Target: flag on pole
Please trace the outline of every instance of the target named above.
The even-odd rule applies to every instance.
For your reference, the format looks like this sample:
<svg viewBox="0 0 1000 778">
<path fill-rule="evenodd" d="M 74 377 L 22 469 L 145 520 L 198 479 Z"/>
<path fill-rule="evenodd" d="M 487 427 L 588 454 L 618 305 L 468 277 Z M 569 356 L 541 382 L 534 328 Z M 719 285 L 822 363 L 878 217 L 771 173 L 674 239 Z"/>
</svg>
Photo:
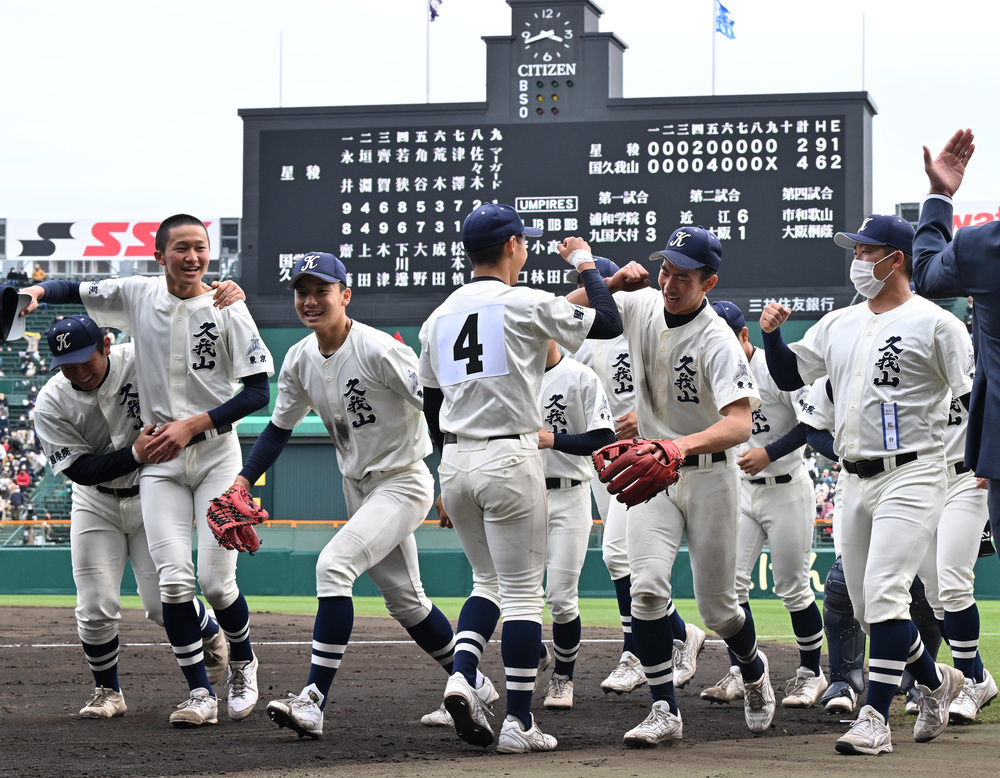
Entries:
<svg viewBox="0 0 1000 778">
<path fill-rule="evenodd" d="M 430 21 L 435 21 L 440 13 L 440 7 L 443 1 L 444 0 L 429 0 Z"/>
<path fill-rule="evenodd" d="M 735 35 L 733 30 L 734 22 L 730 16 L 727 8 L 718 0 L 716 0 L 716 8 L 715 31 L 722 34 L 728 39 L 734 39 Z"/>
</svg>

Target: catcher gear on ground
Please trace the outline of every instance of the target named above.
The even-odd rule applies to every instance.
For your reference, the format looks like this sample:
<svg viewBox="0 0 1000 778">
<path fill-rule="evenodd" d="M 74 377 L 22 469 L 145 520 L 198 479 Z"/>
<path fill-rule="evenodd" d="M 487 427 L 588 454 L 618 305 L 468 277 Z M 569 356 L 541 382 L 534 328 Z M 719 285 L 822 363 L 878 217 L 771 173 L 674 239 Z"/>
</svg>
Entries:
<svg viewBox="0 0 1000 778">
<path fill-rule="evenodd" d="M 228 489 L 220 496 L 211 500 L 207 515 L 208 525 L 219 544 L 225 548 L 240 551 L 248 551 L 251 555 L 260 548 L 260 541 L 253 526 L 267 519 L 269 514 L 258 506 L 244 486 L 237 485 Z"/>
<path fill-rule="evenodd" d="M 604 447 L 593 453 L 592 460 L 600 480 L 607 485 L 609 493 L 616 495 L 616 499 L 630 507 L 648 501 L 678 481 L 679 469 L 683 462 L 679 449 L 671 440 L 649 441 L 638 437 L 630 441 L 619 441 Z M 638 453 L 638 449 L 648 444 L 652 444 L 660 448 L 666 456 L 667 464 L 662 463 L 653 452 Z"/>
</svg>

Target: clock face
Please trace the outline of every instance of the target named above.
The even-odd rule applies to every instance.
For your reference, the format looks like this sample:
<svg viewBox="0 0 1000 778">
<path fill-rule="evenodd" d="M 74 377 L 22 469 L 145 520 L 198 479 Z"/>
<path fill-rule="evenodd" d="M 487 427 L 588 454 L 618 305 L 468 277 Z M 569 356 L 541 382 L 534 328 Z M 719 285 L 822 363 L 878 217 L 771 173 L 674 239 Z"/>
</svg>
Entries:
<svg viewBox="0 0 1000 778">
<path fill-rule="evenodd" d="M 574 33 L 570 20 L 563 16 L 562 12 L 549 8 L 541 8 L 531 13 L 526 20 L 520 35 L 525 59 L 529 61 L 542 62 L 561 60 L 564 56 L 568 56 L 574 42 Z"/>
</svg>

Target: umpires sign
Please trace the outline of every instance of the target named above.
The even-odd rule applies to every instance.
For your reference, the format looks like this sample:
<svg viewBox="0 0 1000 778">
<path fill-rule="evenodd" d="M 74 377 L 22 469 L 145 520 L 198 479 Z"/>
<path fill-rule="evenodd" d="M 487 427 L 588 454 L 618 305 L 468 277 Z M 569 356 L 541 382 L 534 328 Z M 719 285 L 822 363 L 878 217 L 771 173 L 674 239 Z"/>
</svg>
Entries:
<svg viewBox="0 0 1000 778">
<path fill-rule="evenodd" d="M 849 257 L 831 241 L 835 232 L 860 224 L 871 203 L 871 120 L 876 110 L 866 93 L 620 99 L 622 41 L 596 29 L 600 10 L 587 0 L 508 0 L 513 16 L 512 35 L 486 38 L 488 83 L 485 103 L 244 110 L 245 156 L 242 284 L 255 301 L 254 316 L 263 327 L 295 323 L 284 285 L 296 258 L 307 251 L 330 251 L 342 259 L 350 275 L 353 315 L 375 325 L 419 324 L 448 293 L 471 277 L 460 239 L 461 220 L 482 201 L 514 204 L 527 224 L 545 229 L 544 237 L 531 240 L 523 282 L 561 294 L 570 289 L 555 245 L 569 234 L 588 239 L 595 253 L 617 261 L 646 260 L 679 225 L 700 225 L 718 235 L 724 252 L 719 284 L 712 297 L 732 299 L 751 317 L 771 299 L 779 298 L 806 319 L 850 302 Z"/>
</svg>

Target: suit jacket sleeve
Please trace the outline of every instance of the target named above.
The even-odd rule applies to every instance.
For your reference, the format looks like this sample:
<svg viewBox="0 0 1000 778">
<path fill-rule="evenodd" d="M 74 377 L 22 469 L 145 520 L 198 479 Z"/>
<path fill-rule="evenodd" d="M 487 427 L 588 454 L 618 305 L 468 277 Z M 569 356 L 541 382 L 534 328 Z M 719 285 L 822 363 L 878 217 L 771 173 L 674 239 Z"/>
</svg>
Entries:
<svg viewBox="0 0 1000 778">
<path fill-rule="evenodd" d="M 953 206 L 950 200 L 932 197 L 924 201 L 913 245 L 913 280 L 919 293 L 924 296 L 933 298 L 963 296 L 969 295 L 962 280 L 957 244 L 952 241 Z"/>
</svg>

